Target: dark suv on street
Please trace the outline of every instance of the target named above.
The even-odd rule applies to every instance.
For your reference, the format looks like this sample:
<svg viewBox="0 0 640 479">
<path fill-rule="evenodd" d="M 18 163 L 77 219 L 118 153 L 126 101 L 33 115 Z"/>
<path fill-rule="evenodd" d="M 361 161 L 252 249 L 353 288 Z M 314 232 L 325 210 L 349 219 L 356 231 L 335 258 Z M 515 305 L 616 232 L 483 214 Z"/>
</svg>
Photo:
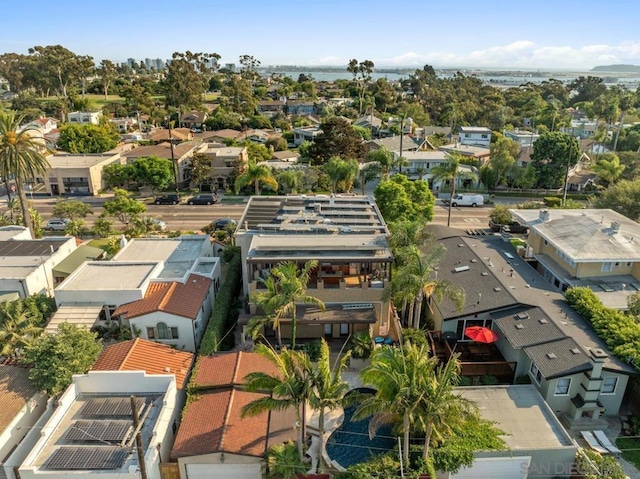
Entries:
<svg viewBox="0 0 640 479">
<path fill-rule="evenodd" d="M 179 195 L 175 194 L 165 194 L 167 195 L 160 196 L 155 198 L 154 202 L 156 205 L 169 204 L 175 205 L 176 204 L 180 203 L 180 199 Z"/>
<path fill-rule="evenodd" d="M 215 204 L 218 200 L 217 194 L 199 194 L 189 199 L 187 202 L 190 205 L 210 205 Z"/>
</svg>

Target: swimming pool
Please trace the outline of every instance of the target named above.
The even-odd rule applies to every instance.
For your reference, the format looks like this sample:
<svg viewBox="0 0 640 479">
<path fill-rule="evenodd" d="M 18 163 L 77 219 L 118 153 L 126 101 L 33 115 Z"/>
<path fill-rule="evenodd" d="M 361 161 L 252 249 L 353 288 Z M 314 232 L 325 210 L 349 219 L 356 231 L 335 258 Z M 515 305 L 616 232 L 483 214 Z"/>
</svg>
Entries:
<svg viewBox="0 0 640 479">
<path fill-rule="evenodd" d="M 373 439 L 369 439 L 369 429 L 370 417 L 359 421 L 351 421 L 352 417 L 358 405 L 352 405 L 344 408 L 344 420 L 341 426 L 332 433 L 326 444 L 326 452 L 330 459 L 335 461 L 345 468 L 357 463 L 364 462 L 371 457 L 385 452 L 394 448 L 396 441 L 392 433 L 392 426 L 388 425 L 381 426 L 377 431 Z M 346 395 L 357 393 L 370 395 L 375 394 L 375 390 L 368 388 L 358 388 L 351 391 Z"/>
</svg>

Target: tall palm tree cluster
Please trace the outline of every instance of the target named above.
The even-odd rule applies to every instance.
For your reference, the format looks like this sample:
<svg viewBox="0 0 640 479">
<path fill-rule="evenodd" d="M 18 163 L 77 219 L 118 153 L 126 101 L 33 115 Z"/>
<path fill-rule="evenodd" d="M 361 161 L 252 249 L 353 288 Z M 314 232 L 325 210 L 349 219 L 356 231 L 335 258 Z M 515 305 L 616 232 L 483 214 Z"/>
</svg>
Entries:
<svg viewBox="0 0 640 479">
<path fill-rule="evenodd" d="M 12 177 L 15 181 L 15 185 L 20 204 L 22 215 L 22 220 L 25 226 L 30 229 L 32 236 L 35 236 L 34 228 L 25 192 L 23 186 L 25 182 L 44 176 L 49 166 L 48 162 L 45 156 L 46 149 L 33 134 L 33 127 L 20 128 L 25 116 L 17 117 L 14 112 L 6 112 L 0 111 L 0 176 L 6 179 Z"/>
<path fill-rule="evenodd" d="M 294 349 L 296 344 L 297 324 L 297 304 L 312 304 L 324 311 L 325 305 L 321 300 L 307 293 L 307 287 L 312 271 L 317 268 L 318 264 L 317 260 L 310 260 L 300 269 L 297 263 L 290 261 L 282 263 L 272 269 L 267 277 L 259 279 L 263 289 L 258 290 L 252 294 L 251 300 L 265 315 L 253 317 L 248 326 L 249 333 L 254 339 L 258 337 L 265 326 L 270 326 L 277 330 L 278 344 L 282 346 L 281 331 L 281 319 L 286 318 L 291 319 L 291 348 Z"/>
<path fill-rule="evenodd" d="M 438 302 L 446 298 L 454 303 L 458 309 L 462 308 L 465 302 L 465 295 L 464 290 L 449 281 L 437 278 L 437 267 L 445 252 L 445 248 L 435 242 L 425 229 L 425 224 L 420 221 L 409 221 L 405 220 L 391 224 L 390 229 L 391 233 L 389 242 L 395 257 L 397 269 L 390 287 L 385 293 L 401 311 L 401 317 L 407 326 L 419 329 L 421 325 L 423 303 L 433 296 Z"/>
<path fill-rule="evenodd" d="M 26 305 L 24 300 L 19 299 L 14 301 L 6 301 L 0 303 L 0 356 L 5 357 L 12 357 L 19 356 L 21 352 L 26 346 L 43 332 L 42 324 L 43 320 L 42 315 L 37 312 L 37 308 L 31 307 Z"/>
</svg>

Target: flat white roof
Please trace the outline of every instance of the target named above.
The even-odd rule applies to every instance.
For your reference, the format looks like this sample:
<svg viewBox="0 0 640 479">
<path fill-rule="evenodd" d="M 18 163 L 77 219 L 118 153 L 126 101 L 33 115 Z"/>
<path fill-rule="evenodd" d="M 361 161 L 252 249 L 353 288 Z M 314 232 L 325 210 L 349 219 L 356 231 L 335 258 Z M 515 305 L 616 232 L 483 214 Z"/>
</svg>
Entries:
<svg viewBox="0 0 640 479">
<path fill-rule="evenodd" d="M 640 224 L 610 209 L 547 209 L 548 219 L 544 220 L 540 218 L 540 210 L 510 210 L 515 218 L 529 225 L 534 232 L 562 251 L 575 261 L 588 262 L 615 261 L 623 261 L 640 262 Z M 617 233 L 612 226 L 616 222 L 619 226 Z"/>
<path fill-rule="evenodd" d="M 139 289 L 146 280 L 151 278 L 152 273 L 158 265 L 158 262 L 124 262 L 103 261 L 99 262 L 86 262 L 76 270 L 73 274 L 63 281 L 56 289 L 63 290 L 80 290 L 84 291 L 91 290 L 130 290 Z"/>
<path fill-rule="evenodd" d="M 403 151 L 403 157 L 410 161 L 422 160 L 431 161 L 441 160 L 442 161 L 447 161 L 447 154 L 443 151 L 435 150 L 433 151 Z"/>
<path fill-rule="evenodd" d="M 502 438 L 509 450 L 540 450 L 574 446 L 573 441 L 546 403 L 534 387 L 530 385 L 514 385 L 512 386 L 468 387 L 456 389 L 465 398 L 474 402 L 478 407 L 483 418 L 495 422 L 497 427 L 506 433 Z"/>
<path fill-rule="evenodd" d="M 105 163 L 109 163 L 119 160 L 120 154 L 118 153 L 111 153 L 107 154 L 92 154 L 82 155 L 66 154 L 52 155 L 46 158 L 50 165 L 51 169 L 60 168 L 74 168 L 91 167 Z"/>
</svg>

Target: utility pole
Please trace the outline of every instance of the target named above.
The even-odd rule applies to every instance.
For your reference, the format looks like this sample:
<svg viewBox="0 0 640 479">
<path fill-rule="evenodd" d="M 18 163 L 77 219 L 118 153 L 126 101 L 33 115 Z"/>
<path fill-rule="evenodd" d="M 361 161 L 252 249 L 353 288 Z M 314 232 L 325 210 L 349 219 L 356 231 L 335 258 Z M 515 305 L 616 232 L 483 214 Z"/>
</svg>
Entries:
<svg viewBox="0 0 640 479">
<path fill-rule="evenodd" d="M 175 154 L 172 133 L 171 120 L 169 116 L 168 124 L 169 138 L 171 154 L 171 161 L 173 166 L 173 170 L 175 183 L 175 190 L 177 195 L 179 192 L 179 186 L 178 182 L 179 172 L 177 164 L 175 157 Z"/>
<path fill-rule="evenodd" d="M 146 463 L 145 462 L 143 444 L 141 433 L 141 428 L 139 422 L 139 417 L 138 410 L 136 402 L 136 397 L 132 395 L 130 398 L 134 430 L 136 433 L 135 439 L 136 443 L 137 455 L 140 471 L 141 479 L 147 479 Z"/>
<path fill-rule="evenodd" d="M 567 166 L 566 173 L 564 189 L 563 196 L 562 206 L 565 207 L 566 205 L 567 194 L 568 188 L 568 183 L 569 175 L 571 164 L 571 154 L 572 152 L 571 147 L 571 143 L 573 142 L 570 142 L 570 146 L 569 150 Z"/>
</svg>

